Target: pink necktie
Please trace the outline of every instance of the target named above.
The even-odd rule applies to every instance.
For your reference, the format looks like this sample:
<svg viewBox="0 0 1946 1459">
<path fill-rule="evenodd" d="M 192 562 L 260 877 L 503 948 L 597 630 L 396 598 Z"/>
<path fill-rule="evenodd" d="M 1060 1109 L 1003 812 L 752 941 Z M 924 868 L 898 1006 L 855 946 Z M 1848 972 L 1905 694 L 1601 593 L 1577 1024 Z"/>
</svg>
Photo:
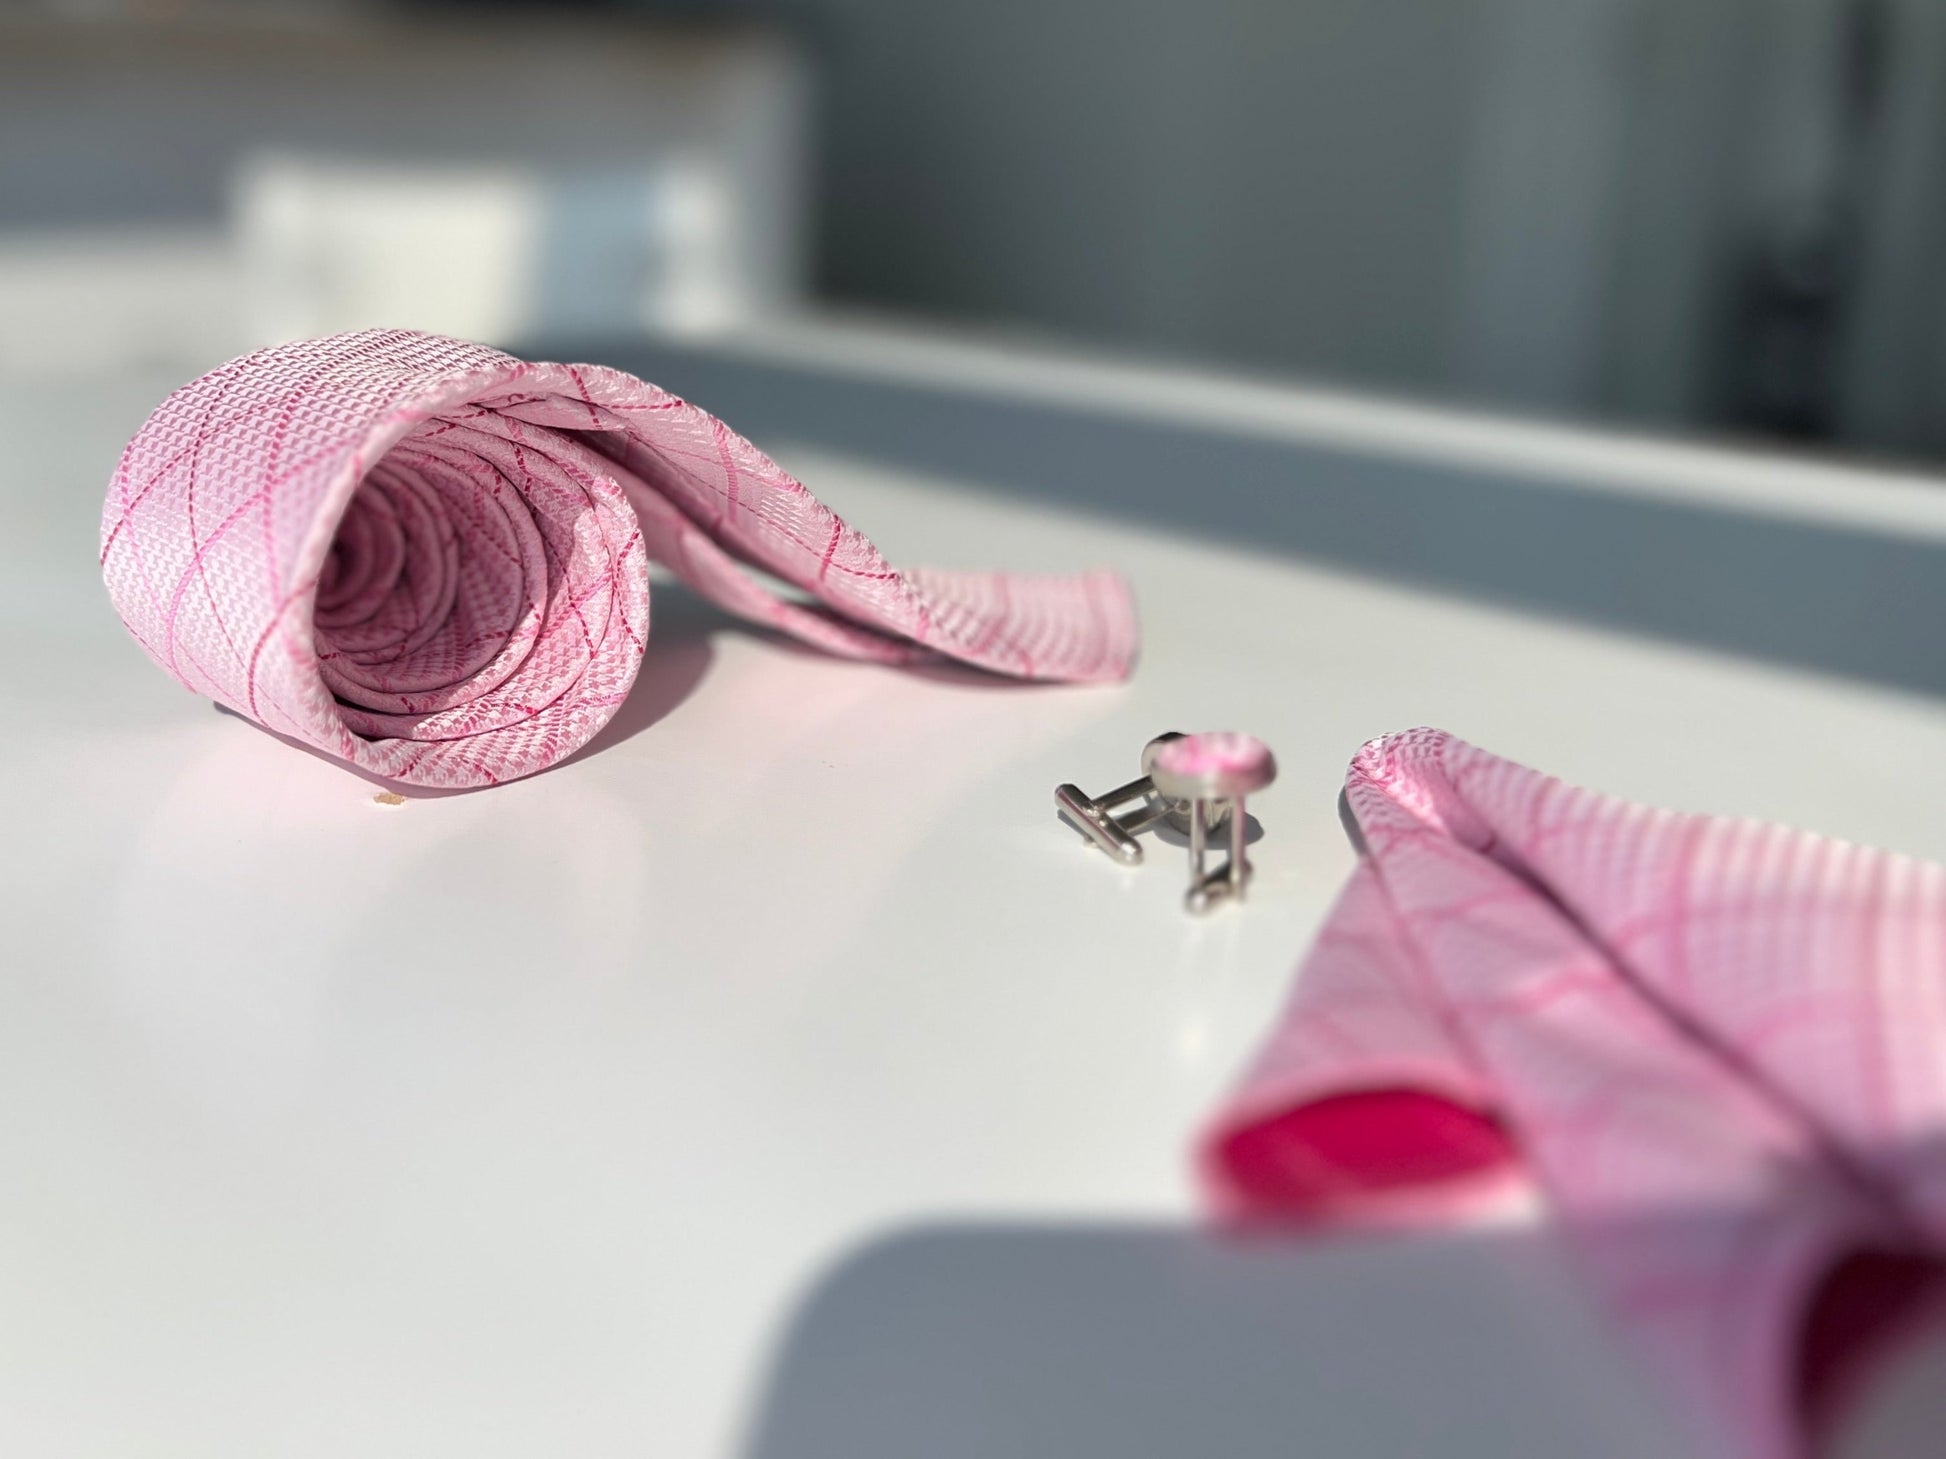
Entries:
<svg viewBox="0 0 1946 1459">
<path fill-rule="evenodd" d="M 1765 1459 L 1803 1452 L 1802 1380 L 1856 1351 L 1858 1335 L 1831 1327 L 1915 1298 L 1946 1235 L 1946 869 L 1774 826 L 1649 809 L 1566 785 L 1428 729 L 1371 742 L 1350 767 L 1346 800 L 1362 844 L 1360 862 L 1304 964 L 1291 1005 L 1202 1148 L 1204 1175 L 1217 1206 L 1233 1219 L 1314 1222 L 1438 1219 L 1532 1181 L 1570 1234 L 1600 1297 L 1716 1452 Z"/>
<path fill-rule="evenodd" d="M 542 770 L 589 741 L 629 693 L 649 631 L 648 562 L 656 560 L 717 604 L 841 655 L 898 664 L 938 654 L 1019 678 L 1105 681 L 1127 676 L 1138 637 L 1126 587 L 1110 572 L 1054 577 L 897 569 L 764 455 L 712 416 L 631 375 L 603 367 L 528 363 L 483 346 L 407 331 L 369 331 L 265 349 L 235 360 L 175 392 L 127 447 L 105 501 L 100 562 L 110 594 L 128 631 L 178 681 L 269 727 L 382 776 L 433 787 L 489 785 Z M 816 600 L 780 598 L 745 568 L 761 569 Z"/>
</svg>

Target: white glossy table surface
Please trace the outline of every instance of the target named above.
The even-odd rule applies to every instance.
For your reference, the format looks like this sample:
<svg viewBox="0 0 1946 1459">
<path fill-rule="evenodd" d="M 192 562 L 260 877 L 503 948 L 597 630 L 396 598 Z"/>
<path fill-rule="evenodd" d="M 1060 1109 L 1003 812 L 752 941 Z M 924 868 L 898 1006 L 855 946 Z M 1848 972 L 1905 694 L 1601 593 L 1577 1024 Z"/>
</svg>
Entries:
<svg viewBox="0 0 1946 1459">
<path fill-rule="evenodd" d="M 1262 1032 L 1351 859 L 1333 805 L 1346 758 L 1372 734 L 1428 722 L 1570 778 L 1663 804 L 1764 816 L 1946 859 L 1946 818 L 1914 779 L 1946 747 L 1946 704 L 1519 615 L 1053 512 L 779 442 L 778 455 L 901 563 L 1123 568 L 1140 592 L 1147 651 L 1126 688 L 1034 688 L 833 662 L 735 625 L 671 588 L 658 595 L 641 685 L 595 753 L 505 789 L 378 806 L 374 787 L 178 690 L 121 634 L 94 574 L 99 492 L 123 440 L 173 379 L 93 392 L 15 384 L 0 393 L 0 792 L 5 976 L 0 978 L 0 1452 L 25 1456 L 787 1455 L 1171 1453 L 1200 1432 L 1210 1453 L 1626 1455 L 1677 1451 L 1539 1235 L 1231 1252 L 1197 1237 L 1184 1157 L 1192 1134 Z M 1152 733 L 1199 726 L 1248 728 L 1276 747 L 1283 778 L 1253 807 L 1265 827 L 1249 906 L 1196 922 L 1180 911 L 1184 853 L 1165 846 L 1125 873 L 1056 824 L 1050 787 L 1119 783 Z"/>
</svg>

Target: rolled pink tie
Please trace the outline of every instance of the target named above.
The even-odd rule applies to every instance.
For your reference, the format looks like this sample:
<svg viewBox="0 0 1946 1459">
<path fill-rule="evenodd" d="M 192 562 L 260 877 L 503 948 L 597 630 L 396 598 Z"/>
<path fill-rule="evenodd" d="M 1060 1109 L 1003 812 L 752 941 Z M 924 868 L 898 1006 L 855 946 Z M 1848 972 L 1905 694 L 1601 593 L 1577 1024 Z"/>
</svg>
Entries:
<svg viewBox="0 0 1946 1459">
<path fill-rule="evenodd" d="M 1060 577 L 899 570 L 758 450 L 709 414 L 633 376 L 605 367 L 528 363 L 484 346 L 408 331 L 369 331 L 268 348 L 235 360 L 175 392 L 127 447 L 105 500 L 100 563 L 117 613 L 153 659 L 182 683 L 273 729 L 379 775 L 426 786 L 484 786 L 540 771 L 587 743 L 628 695 L 650 634 L 648 566 L 653 559 L 719 605 L 840 655 L 898 664 L 938 655 L 1019 678 L 1089 682 L 1126 677 L 1138 642 L 1127 588 L 1107 571 Z M 801 602 L 774 593 L 746 569 L 757 567 L 810 596 Z"/>
<path fill-rule="evenodd" d="M 1582 1256 L 1597 1293 L 1716 1453 L 1770 1459 L 1802 1454 L 1813 1409 L 1889 1315 L 1910 1314 L 1946 1250 L 1946 869 L 1771 825 L 1650 809 L 1566 785 L 1428 729 L 1372 741 L 1353 761 L 1345 791 L 1362 858 L 1303 966 L 1290 1007 L 1202 1147 L 1203 1172 L 1216 1207 L 1232 1219 L 1310 1224 L 1445 1219 L 1524 1184 L 1538 1189 Z"/>
</svg>

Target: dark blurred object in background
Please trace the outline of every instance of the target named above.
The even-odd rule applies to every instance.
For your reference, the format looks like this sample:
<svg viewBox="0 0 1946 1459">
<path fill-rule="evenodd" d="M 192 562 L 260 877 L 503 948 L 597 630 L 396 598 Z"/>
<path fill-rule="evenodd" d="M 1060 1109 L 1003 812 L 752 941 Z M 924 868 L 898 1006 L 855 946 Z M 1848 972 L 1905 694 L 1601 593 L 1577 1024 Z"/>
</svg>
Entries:
<svg viewBox="0 0 1946 1459">
<path fill-rule="evenodd" d="M 44 5 L 0 35 L 0 305 L 59 333 L 75 259 L 146 229 L 182 264 L 186 236 L 223 240 L 201 282 L 216 309 L 240 272 L 256 293 L 237 336 L 339 323 L 407 296 L 471 332 L 740 327 L 815 299 L 1032 330 L 1104 345 L 1539 412 L 1901 452 L 1946 453 L 1946 7 L 1929 0 L 909 0 L 613 0 L 606 4 L 97 4 Z M 448 260 L 416 283 L 404 259 Z M 472 300 L 444 316 L 428 291 Z M 20 331 L 0 359 L 36 353 Z"/>
<path fill-rule="evenodd" d="M 1822 145 L 1805 148 L 1813 163 L 1800 195 L 1759 225 L 1742 254 L 1732 257 L 1729 326 L 1717 366 L 1723 418 L 1751 430 L 1812 440 L 1829 439 L 1842 427 L 1846 345 L 1872 203 L 1871 177 L 1879 136 L 1888 13 L 1883 0 L 1850 0 L 1839 17 L 1839 28 L 1821 34 L 1819 52 L 1830 70 L 1821 79 L 1813 70 L 1810 88 L 1829 97 L 1819 123 Z"/>
</svg>

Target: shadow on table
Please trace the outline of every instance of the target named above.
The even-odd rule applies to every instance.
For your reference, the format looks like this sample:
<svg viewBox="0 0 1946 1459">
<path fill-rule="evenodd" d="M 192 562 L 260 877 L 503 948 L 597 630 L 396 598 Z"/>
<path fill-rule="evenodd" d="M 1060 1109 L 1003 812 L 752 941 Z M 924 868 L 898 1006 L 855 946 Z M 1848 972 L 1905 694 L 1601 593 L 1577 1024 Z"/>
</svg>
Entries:
<svg viewBox="0 0 1946 1459">
<path fill-rule="evenodd" d="M 745 1459 L 1184 1459 L 1188 1456 L 1438 1456 L 1442 1459 L 1637 1459 L 1651 1453 L 1677 1459 L 1664 1430 L 1616 1390 L 1602 1336 L 1579 1307 L 1559 1256 L 1548 1243 L 1479 1240 L 1234 1243 L 1190 1228 L 1076 1225 L 926 1228 L 875 1242 L 833 1271 L 808 1298 L 782 1344 Z"/>
<path fill-rule="evenodd" d="M 934 1226 L 891 1234 L 844 1260 L 806 1296 L 777 1349 L 742 1459 L 1272 1459 L 1369 1459 L 1436 1455 L 1443 1459 L 1703 1459 L 1599 1320 L 1559 1242 L 1542 1232 L 1298 1240 L 1223 1237 L 1185 1227 L 1072 1223 L 1068 1225 Z M 1829 1452 L 1857 1459 L 1927 1452 L 1946 1408 L 1929 1379 L 1917 1412 L 1868 1413 Z"/>
<path fill-rule="evenodd" d="M 627 699 L 606 726 L 584 747 L 551 769 L 569 765 L 626 741 L 661 721 L 701 687 L 714 656 L 711 642 L 721 632 L 755 638 L 777 651 L 828 664 L 849 664 L 857 661 L 835 656 L 773 628 L 731 614 L 679 584 L 658 581 L 653 588 L 650 631 L 642 667 Z M 885 672 L 921 678 L 936 683 L 1008 689 L 1017 692 L 1068 687 L 1020 680 L 940 658 L 903 665 L 879 665 Z"/>
</svg>

